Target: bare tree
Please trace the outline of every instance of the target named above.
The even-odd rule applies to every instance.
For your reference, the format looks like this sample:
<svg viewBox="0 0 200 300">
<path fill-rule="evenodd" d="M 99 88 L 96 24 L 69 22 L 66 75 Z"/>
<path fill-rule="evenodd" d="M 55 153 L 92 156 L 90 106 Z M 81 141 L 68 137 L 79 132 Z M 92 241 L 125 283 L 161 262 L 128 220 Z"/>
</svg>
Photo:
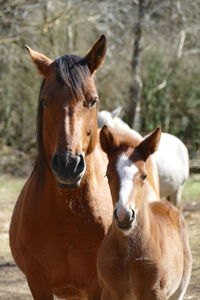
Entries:
<svg viewBox="0 0 200 300">
<path fill-rule="evenodd" d="M 138 131 L 140 131 L 140 124 L 141 102 L 141 98 L 142 80 L 140 74 L 140 65 L 142 46 L 141 48 L 142 32 L 142 28 L 145 11 L 146 0 L 139 0 L 137 6 L 138 4 L 138 12 L 137 21 L 134 27 L 135 38 L 133 50 L 132 63 L 132 84 L 130 90 L 130 101 L 128 117 L 128 122 L 131 127 Z"/>
</svg>

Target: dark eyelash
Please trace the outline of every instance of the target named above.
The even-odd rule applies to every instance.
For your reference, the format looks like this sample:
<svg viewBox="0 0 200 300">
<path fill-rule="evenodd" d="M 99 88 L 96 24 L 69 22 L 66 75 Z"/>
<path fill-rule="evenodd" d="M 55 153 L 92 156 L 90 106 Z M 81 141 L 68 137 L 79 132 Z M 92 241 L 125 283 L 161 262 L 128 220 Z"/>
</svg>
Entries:
<svg viewBox="0 0 200 300">
<path fill-rule="evenodd" d="M 95 98 L 91 101 L 90 106 L 95 106 L 98 100 L 97 96 L 96 98 Z"/>
<path fill-rule="evenodd" d="M 88 107 L 94 107 L 98 101 L 98 97 L 96 97 L 92 99 L 88 102 L 85 102 L 85 106 Z"/>
</svg>

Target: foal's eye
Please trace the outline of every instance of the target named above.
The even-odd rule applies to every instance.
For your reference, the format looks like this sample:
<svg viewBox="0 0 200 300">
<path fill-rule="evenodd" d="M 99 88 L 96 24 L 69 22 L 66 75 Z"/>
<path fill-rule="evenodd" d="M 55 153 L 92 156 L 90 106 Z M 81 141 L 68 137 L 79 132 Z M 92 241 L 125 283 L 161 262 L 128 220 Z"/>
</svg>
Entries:
<svg viewBox="0 0 200 300">
<path fill-rule="evenodd" d="M 142 174 L 141 176 L 141 180 L 144 181 L 146 180 L 147 176 L 146 174 Z"/>
<path fill-rule="evenodd" d="M 47 107 L 48 104 L 47 101 L 46 102 L 43 98 L 42 100 L 42 103 L 43 107 Z"/>
</svg>

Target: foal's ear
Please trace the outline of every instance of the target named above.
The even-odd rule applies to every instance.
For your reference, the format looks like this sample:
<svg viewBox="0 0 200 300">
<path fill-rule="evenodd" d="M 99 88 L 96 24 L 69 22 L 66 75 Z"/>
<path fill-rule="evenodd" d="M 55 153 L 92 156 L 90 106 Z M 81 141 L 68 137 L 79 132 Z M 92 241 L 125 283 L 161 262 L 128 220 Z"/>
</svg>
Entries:
<svg viewBox="0 0 200 300">
<path fill-rule="evenodd" d="M 51 59 L 44 55 L 40 53 L 35 51 L 29 47 L 30 46 L 25 45 L 26 50 L 27 50 L 31 57 L 34 63 L 37 67 L 39 71 L 43 76 L 47 77 L 49 74 L 49 67 L 50 65 L 53 61 Z"/>
<path fill-rule="evenodd" d="M 87 54 L 85 58 L 86 60 L 91 73 L 92 75 L 103 63 L 106 52 L 107 47 L 106 43 L 106 39 L 105 35 L 102 35 L 95 43 L 92 47 L 88 54 Z"/>
<path fill-rule="evenodd" d="M 118 145 L 117 141 L 114 134 L 113 129 L 105 125 L 104 125 L 100 132 L 100 140 L 101 146 L 104 152 L 107 152 L 105 153 L 110 154 L 114 152 Z"/>
<path fill-rule="evenodd" d="M 143 159 L 146 161 L 148 157 L 156 151 L 157 151 L 159 145 L 161 134 L 161 130 L 158 126 L 154 131 L 145 138 L 136 148 L 136 150 L 140 152 L 140 154 L 142 154 Z"/>
</svg>

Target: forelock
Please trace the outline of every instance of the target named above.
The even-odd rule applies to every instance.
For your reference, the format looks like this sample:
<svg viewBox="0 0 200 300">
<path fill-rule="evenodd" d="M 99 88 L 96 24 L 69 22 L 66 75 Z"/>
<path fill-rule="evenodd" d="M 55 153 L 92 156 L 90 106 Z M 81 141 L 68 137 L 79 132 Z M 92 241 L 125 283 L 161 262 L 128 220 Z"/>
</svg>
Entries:
<svg viewBox="0 0 200 300">
<path fill-rule="evenodd" d="M 84 84 L 86 80 L 90 75 L 90 72 L 87 63 L 85 59 L 75 55 L 65 55 L 56 59 L 56 67 L 57 77 L 62 80 L 64 84 L 65 84 L 69 87 L 71 91 L 74 96 L 79 96 L 83 94 L 84 88 Z"/>
</svg>

